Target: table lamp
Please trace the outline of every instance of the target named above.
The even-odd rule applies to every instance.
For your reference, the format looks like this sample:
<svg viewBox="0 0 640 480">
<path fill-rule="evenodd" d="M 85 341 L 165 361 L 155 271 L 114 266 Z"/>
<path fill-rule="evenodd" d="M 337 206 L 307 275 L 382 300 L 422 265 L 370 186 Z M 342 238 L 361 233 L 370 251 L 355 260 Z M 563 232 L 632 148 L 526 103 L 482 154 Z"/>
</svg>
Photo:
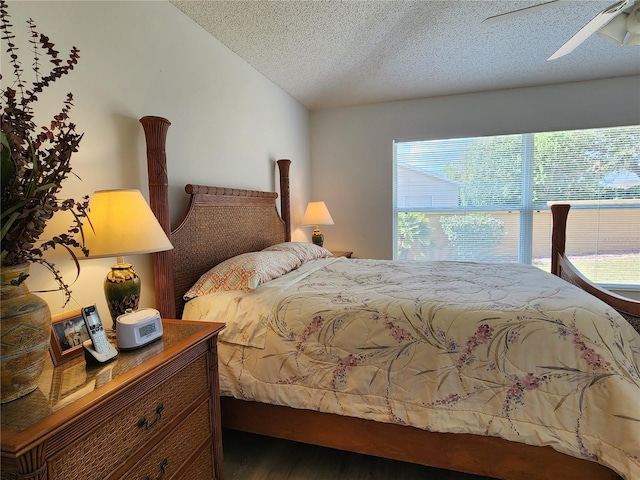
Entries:
<svg viewBox="0 0 640 480">
<path fill-rule="evenodd" d="M 322 247 L 324 242 L 324 236 L 319 229 L 319 225 L 333 225 L 334 222 L 326 206 L 325 202 L 321 201 L 316 202 L 309 202 L 302 220 L 302 226 L 314 226 L 314 230 L 312 236 L 312 242 L 317 245 Z"/>
<path fill-rule="evenodd" d="M 137 310 L 139 302 L 141 287 L 140 279 L 130 264 L 124 262 L 124 255 L 151 253 L 168 250 L 174 248 L 139 190 L 104 190 L 95 192 L 89 204 L 88 217 L 92 228 L 85 228 L 85 244 L 89 251 L 89 258 L 117 257 L 117 263 L 113 265 L 104 282 L 105 296 L 113 322 L 113 330 L 116 331 L 116 319 L 128 309 Z"/>
</svg>

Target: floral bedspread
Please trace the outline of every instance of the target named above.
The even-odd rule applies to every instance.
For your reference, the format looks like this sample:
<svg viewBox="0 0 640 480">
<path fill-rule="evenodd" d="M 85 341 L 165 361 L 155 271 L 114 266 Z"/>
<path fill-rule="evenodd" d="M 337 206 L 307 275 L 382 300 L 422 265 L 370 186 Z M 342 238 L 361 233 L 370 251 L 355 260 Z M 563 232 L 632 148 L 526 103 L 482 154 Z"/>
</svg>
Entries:
<svg viewBox="0 0 640 480">
<path fill-rule="evenodd" d="M 640 479 L 640 335 L 610 307 L 555 276 L 522 264 L 482 264 L 455 262 L 408 263 L 351 259 L 322 259 L 310 263 L 245 295 L 231 291 L 189 301 L 183 317 L 228 322 L 219 346 L 222 394 L 234 397 L 418 427 L 432 431 L 489 435 L 536 445 L 548 445 L 564 453 L 602 463 L 628 479 Z"/>
</svg>

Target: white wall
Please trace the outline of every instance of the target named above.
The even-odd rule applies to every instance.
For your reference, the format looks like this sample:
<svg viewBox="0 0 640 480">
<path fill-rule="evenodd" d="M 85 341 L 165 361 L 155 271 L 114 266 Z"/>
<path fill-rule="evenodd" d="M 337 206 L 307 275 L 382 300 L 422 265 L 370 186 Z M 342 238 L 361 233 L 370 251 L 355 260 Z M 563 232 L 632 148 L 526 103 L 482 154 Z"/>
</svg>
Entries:
<svg viewBox="0 0 640 480">
<path fill-rule="evenodd" d="M 274 161 L 280 158 L 292 159 L 292 219 L 301 218 L 309 188 L 309 120 L 307 110 L 166 1 L 81 1 L 11 2 L 8 9 L 18 40 L 25 74 L 30 75 L 32 59 L 27 43 L 26 19 L 32 17 L 40 31 L 49 37 L 64 58 L 73 45 L 80 49 L 80 62 L 71 74 L 59 80 L 41 96 L 36 105 L 36 122 L 43 126 L 59 110 L 67 92 L 73 92 L 75 105 L 71 112 L 72 120 L 84 135 L 78 152 L 72 158 L 73 171 L 83 179 L 69 178 L 62 191 L 64 198 L 81 196 L 100 189 L 138 188 L 148 199 L 145 140 L 139 118 L 146 115 L 163 116 L 171 121 L 167 142 L 168 172 L 171 194 L 171 215 L 175 224 L 186 205 L 183 184 L 194 183 L 266 190 L 277 189 Z M 82 260 L 80 278 L 72 287 L 74 297 L 67 310 L 96 302 L 106 325 L 111 323 L 102 288 L 104 278 L 114 260 Z M 141 308 L 155 305 L 151 254 L 127 257 L 143 279 Z M 56 287 L 50 275 L 35 266 L 28 284 L 32 290 Z M 52 257 L 68 281 L 73 279 L 73 264 L 64 254 L 56 254 Z M 62 311 L 63 295 L 57 292 L 43 295 L 54 314 Z M 69 220 L 56 216 L 45 234 L 56 234 L 66 230 Z M 2 62 L 3 86 L 12 78 L 3 43 Z M 293 237 L 298 239 L 307 232 L 296 230 Z"/>
<path fill-rule="evenodd" d="M 464 137 L 640 124 L 640 76 L 615 79 L 471 94 L 316 111 L 311 113 L 311 173 L 312 183 L 311 200 L 325 200 L 336 225 L 322 227 L 325 237 L 325 245 L 328 249 L 353 251 L 356 257 L 389 259 L 393 258 L 393 141 Z"/>
</svg>

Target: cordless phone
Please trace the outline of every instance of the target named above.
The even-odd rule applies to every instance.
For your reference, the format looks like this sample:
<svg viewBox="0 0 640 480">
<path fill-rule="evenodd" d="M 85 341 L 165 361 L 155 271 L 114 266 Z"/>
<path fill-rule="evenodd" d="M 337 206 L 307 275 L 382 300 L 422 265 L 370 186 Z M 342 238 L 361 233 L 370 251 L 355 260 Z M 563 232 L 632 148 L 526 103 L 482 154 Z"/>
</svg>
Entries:
<svg viewBox="0 0 640 480">
<path fill-rule="evenodd" d="M 117 350 L 109 343 L 98 311 L 96 305 L 93 305 L 82 308 L 82 315 L 90 338 L 83 343 L 85 350 L 85 356 L 88 360 L 92 360 L 100 362 L 104 362 L 113 358 L 118 354 Z"/>
</svg>

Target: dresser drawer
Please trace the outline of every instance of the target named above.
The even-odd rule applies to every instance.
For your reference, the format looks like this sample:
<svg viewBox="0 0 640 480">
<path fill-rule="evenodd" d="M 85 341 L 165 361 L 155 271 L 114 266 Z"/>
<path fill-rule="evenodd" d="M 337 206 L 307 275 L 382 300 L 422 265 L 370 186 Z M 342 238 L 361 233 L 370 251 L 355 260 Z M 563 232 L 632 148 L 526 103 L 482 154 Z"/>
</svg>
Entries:
<svg viewBox="0 0 640 480">
<path fill-rule="evenodd" d="M 211 441 L 206 443 L 195 460 L 189 464 L 183 472 L 179 473 L 179 479 L 200 480 L 216 480 L 214 462 L 212 454 L 212 445 Z"/>
<path fill-rule="evenodd" d="M 49 477 L 57 480 L 96 479 L 104 479 L 115 469 L 122 466 L 136 451 L 149 442 L 166 425 L 209 389 L 209 381 L 206 355 L 201 355 L 192 362 L 160 383 L 155 387 L 116 414 L 107 419 L 96 428 L 91 430 L 49 460 Z"/>
<path fill-rule="evenodd" d="M 145 478 L 155 479 L 159 478 L 179 480 L 176 475 L 190 458 L 194 455 L 205 442 L 210 443 L 211 439 L 210 404 L 208 400 L 201 404 L 166 438 L 159 443 L 123 476 L 121 480 L 139 480 Z M 195 478 L 187 477 L 191 480 L 196 480 Z"/>
</svg>

